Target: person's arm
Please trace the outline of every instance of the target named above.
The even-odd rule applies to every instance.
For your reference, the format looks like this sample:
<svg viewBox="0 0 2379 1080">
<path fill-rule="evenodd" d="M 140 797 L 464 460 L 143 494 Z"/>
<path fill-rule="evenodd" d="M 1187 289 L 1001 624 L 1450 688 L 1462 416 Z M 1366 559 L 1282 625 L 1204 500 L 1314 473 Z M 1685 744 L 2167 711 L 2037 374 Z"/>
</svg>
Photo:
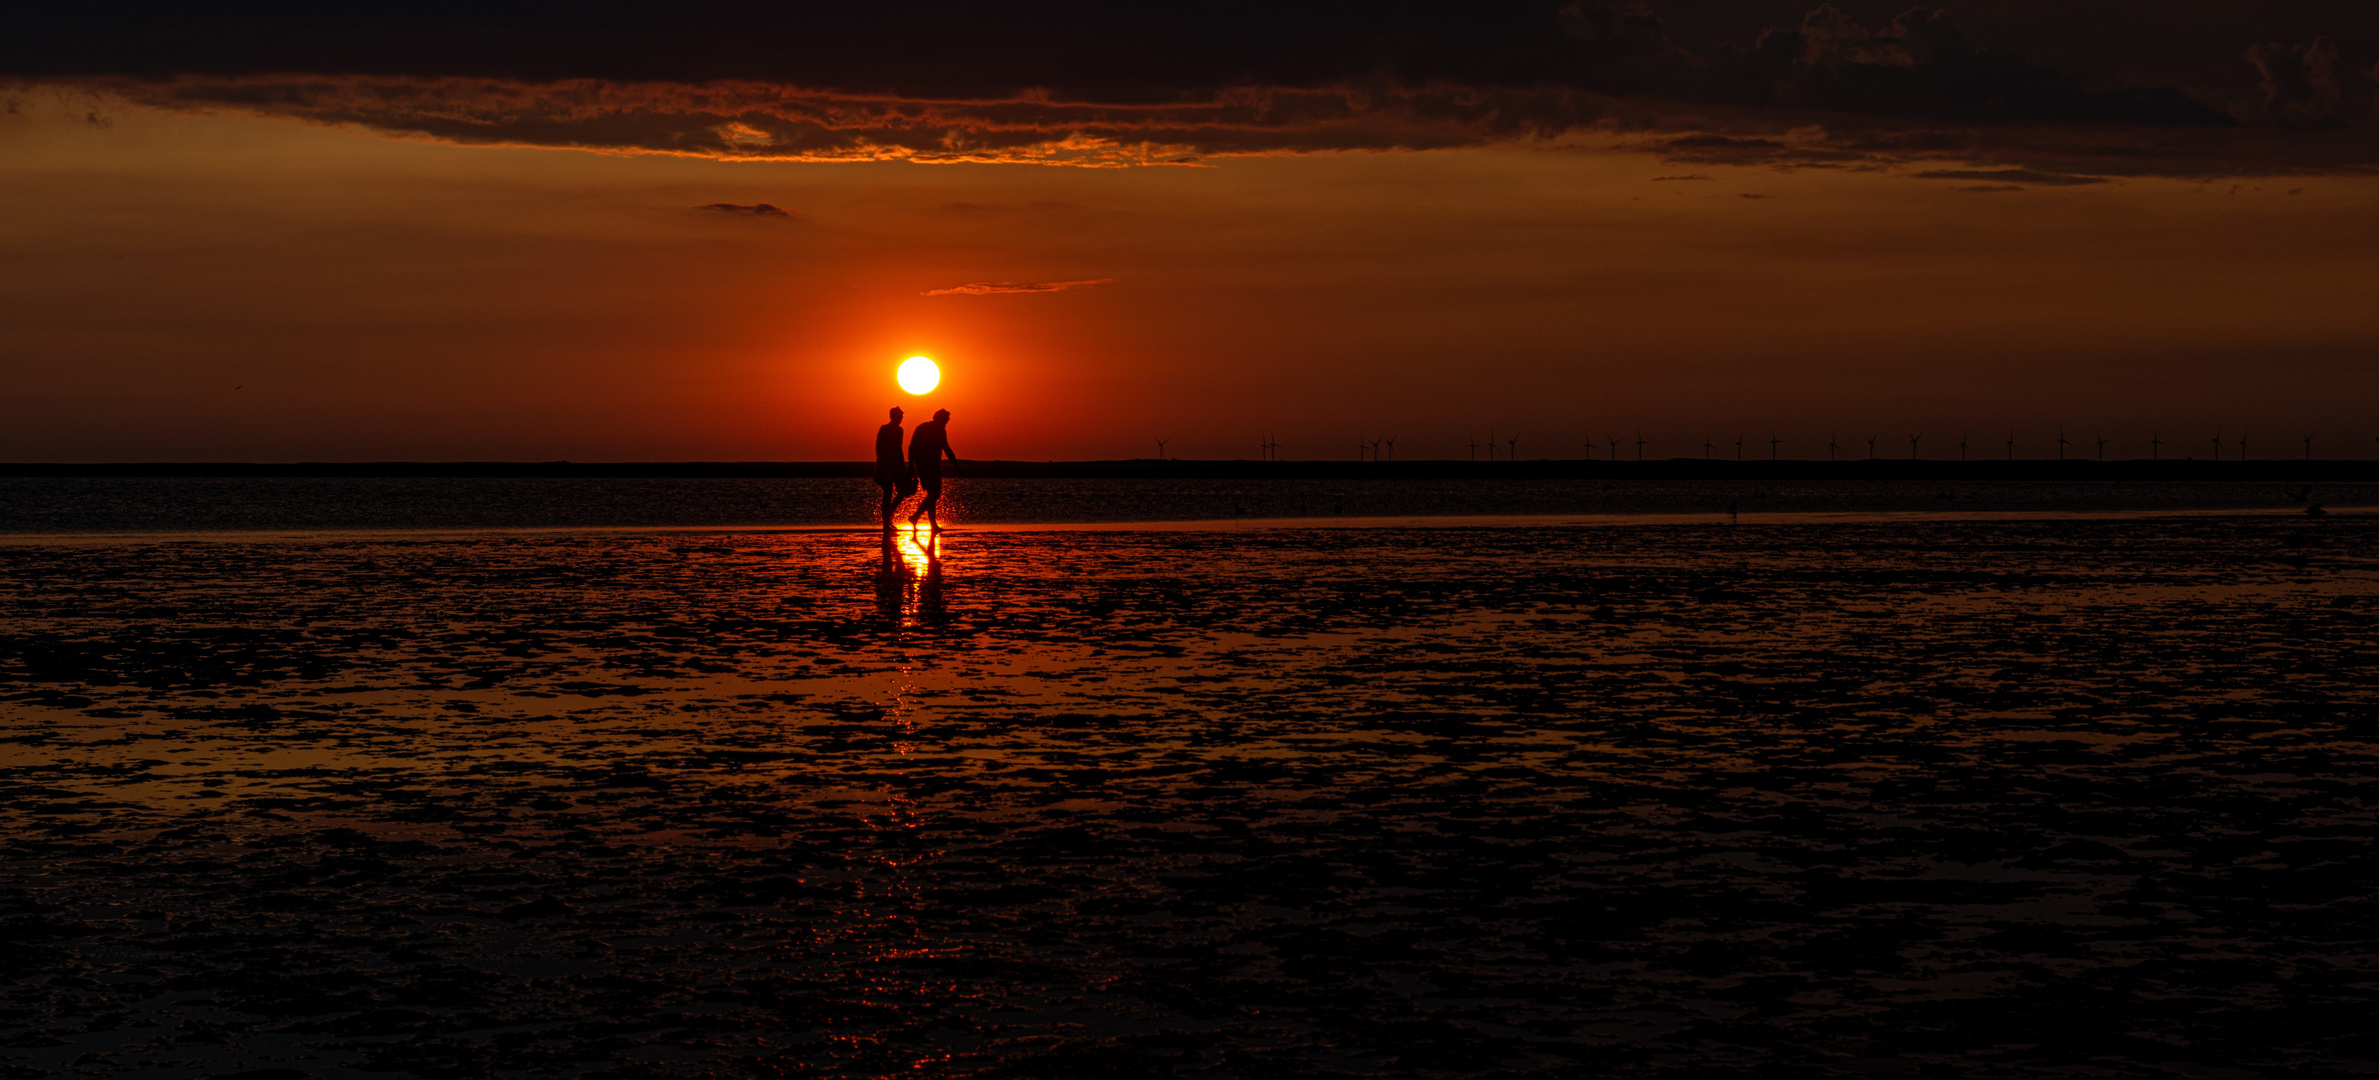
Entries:
<svg viewBox="0 0 2379 1080">
<path fill-rule="evenodd" d="M 942 444 L 943 453 L 947 455 L 951 463 L 954 472 L 963 475 L 963 471 L 959 464 L 959 460 L 953 449 L 948 442 L 945 434 Z"/>
</svg>

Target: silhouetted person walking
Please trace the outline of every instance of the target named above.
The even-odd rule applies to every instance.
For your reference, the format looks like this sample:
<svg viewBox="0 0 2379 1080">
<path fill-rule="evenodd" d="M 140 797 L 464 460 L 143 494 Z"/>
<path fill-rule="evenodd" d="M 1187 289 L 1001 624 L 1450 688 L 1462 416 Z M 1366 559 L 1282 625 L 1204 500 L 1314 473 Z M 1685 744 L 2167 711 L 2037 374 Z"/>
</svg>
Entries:
<svg viewBox="0 0 2379 1080">
<path fill-rule="evenodd" d="M 890 422 L 879 428 L 876 439 L 876 457 L 874 478 L 882 490 L 880 513 L 884 529 L 888 531 L 893 527 L 894 514 L 899 504 L 915 491 L 915 482 L 903 457 L 903 410 L 896 406 L 889 410 Z"/>
<path fill-rule="evenodd" d="M 932 420 L 920 424 L 912 437 L 909 448 L 909 460 L 918 484 L 924 488 L 925 496 L 917 511 L 913 512 L 910 520 L 913 527 L 921 516 L 929 521 L 933 530 L 939 532 L 938 520 L 934 517 L 942 489 L 941 459 L 947 456 L 954 472 L 964 475 L 947 438 L 946 426 L 950 416 L 948 410 L 937 410 Z"/>
</svg>

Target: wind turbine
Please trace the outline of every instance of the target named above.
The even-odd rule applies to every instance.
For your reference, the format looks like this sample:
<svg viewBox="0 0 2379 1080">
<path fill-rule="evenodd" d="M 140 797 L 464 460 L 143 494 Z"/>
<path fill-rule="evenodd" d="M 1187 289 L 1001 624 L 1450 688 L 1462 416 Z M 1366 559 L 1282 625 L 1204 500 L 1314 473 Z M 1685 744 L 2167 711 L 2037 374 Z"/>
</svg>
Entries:
<svg viewBox="0 0 2379 1080">
<path fill-rule="evenodd" d="M 2219 425 L 2212 441 L 2215 453 L 2215 460 L 2220 460 L 2223 443 L 2222 434 Z"/>
<path fill-rule="evenodd" d="M 2060 428 L 2058 437 L 2056 441 L 2059 449 L 2058 454 L 2058 460 L 2061 461 L 2065 460 L 2065 450 L 2068 444 L 2062 428 Z"/>
<path fill-rule="evenodd" d="M 1835 434 L 1830 432 L 1829 437 L 1828 449 L 1829 453 L 1829 462 L 1837 460 L 1838 446 Z"/>
<path fill-rule="evenodd" d="M 2152 452 L 2152 462 L 2160 461 L 2160 449 L 2161 445 L 2160 432 L 2152 428 L 2151 446 Z"/>
<path fill-rule="evenodd" d="M 1165 460 L 1165 446 L 1169 440 L 1156 440 L 1159 451 L 1158 460 Z"/>
<path fill-rule="evenodd" d="M 1869 460 L 1873 460 L 1877 457 L 1876 450 L 1876 444 L 1879 438 L 1879 435 L 1871 435 L 1868 439 L 1870 454 Z"/>
<path fill-rule="evenodd" d="M 1617 456 L 1617 450 L 1624 440 L 1614 436 L 1610 436 L 1606 440 L 1610 450 L 1610 456 L 1613 461 L 1619 460 Z"/>
<path fill-rule="evenodd" d="M 1638 452 L 1637 459 L 1640 463 L 1643 459 L 1643 451 L 1648 442 L 1641 435 L 1640 430 L 1636 435 L 1634 442 Z"/>
<path fill-rule="evenodd" d="M 2247 438 L 2242 430 L 2239 441 L 2241 448 L 2241 461 L 2247 460 Z"/>
<path fill-rule="evenodd" d="M 1962 432 L 1959 444 L 1960 454 L 1960 462 L 1967 461 L 1968 449 L 1967 433 Z"/>
<path fill-rule="evenodd" d="M 1705 453 L 1705 460 L 1709 460 L 1715 445 L 1711 441 L 1710 437 L 1706 432 L 1704 445 Z"/>
<path fill-rule="evenodd" d="M 1778 454 L 1778 449 L 1782 440 L 1776 437 L 1772 433 L 1770 441 L 1771 447 L 1771 461 L 1777 460 Z"/>
<path fill-rule="evenodd" d="M 1922 437 L 1921 433 L 1916 435 L 1912 435 L 1910 439 L 1911 445 L 1911 460 L 1916 460 L 1919 456 L 1919 444 Z"/>
<path fill-rule="evenodd" d="M 1740 461 L 1743 459 L 1743 454 L 1744 438 L 1743 433 L 1739 432 L 1738 437 L 1733 444 L 1737 452 L 1735 460 Z"/>
<path fill-rule="evenodd" d="M 2305 446 L 2305 460 L 2309 462 L 2312 442 L 2314 437 L 2311 433 L 2304 437 L 2303 441 Z"/>
<path fill-rule="evenodd" d="M 2014 433 L 2012 429 L 2006 442 L 2007 452 L 2007 460 L 2012 461 L 2015 446 Z"/>
<path fill-rule="evenodd" d="M 1384 440 L 1388 451 L 1388 460 L 1393 461 L 1393 452 L 1395 441 L 1395 437 L 1389 437 Z"/>
<path fill-rule="evenodd" d="M 2097 461 L 2104 462 L 2104 449 L 2108 441 L 2101 436 L 2095 438 L 2097 450 Z"/>
<path fill-rule="evenodd" d="M 1517 437 L 1515 433 L 1508 441 L 1508 451 L 1506 461 L 1516 461 L 1516 449 Z"/>
<path fill-rule="evenodd" d="M 1479 449 L 1480 444 L 1475 437 L 1466 436 L 1469 440 L 1469 460 L 1475 462 L 1477 450 Z"/>
</svg>

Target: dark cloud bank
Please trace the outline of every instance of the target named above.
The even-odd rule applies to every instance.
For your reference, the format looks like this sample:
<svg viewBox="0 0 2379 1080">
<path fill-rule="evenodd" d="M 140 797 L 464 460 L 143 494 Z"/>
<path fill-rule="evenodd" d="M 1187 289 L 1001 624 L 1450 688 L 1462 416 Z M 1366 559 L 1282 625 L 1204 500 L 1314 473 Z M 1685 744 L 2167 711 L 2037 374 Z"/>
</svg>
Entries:
<svg viewBox="0 0 2379 1080">
<path fill-rule="evenodd" d="M 2253 4 L 1992 4 L 1975 27 L 1950 10 L 1728 3 L 1490 2 L 1450 4 L 1306 3 L 800 5 L 795 3 L 395 5 L 49 5 L 0 36 L 0 72 L 25 86 L 62 82 L 172 109 L 236 108 L 454 141 L 759 158 L 891 158 L 1137 164 L 1246 153 L 1439 148 L 1579 134 L 1645 146 L 1679 162 L 1857 169 L 1934 162 L 1941 177 L 2054 183 L 2085 175 L 2208 175 L 2365 170 L 2379 160 L 2372 96 L 2379 18 L 2360 6 L 2312 3 L 2267 17 Z M 2052 62 L 2031 58 L 2026 45 L 2048 39 L 2096 43 Z"/>
</svg>

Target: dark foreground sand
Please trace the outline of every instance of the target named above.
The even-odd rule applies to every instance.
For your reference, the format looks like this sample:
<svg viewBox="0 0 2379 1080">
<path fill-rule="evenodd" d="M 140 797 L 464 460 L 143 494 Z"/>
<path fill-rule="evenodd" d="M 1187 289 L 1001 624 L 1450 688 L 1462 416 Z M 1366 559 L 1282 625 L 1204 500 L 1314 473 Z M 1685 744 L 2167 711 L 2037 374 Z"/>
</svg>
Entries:
<svg viewBox="0 0 2379 1080">
<path fill-rule="evenodd" d="M 698 534 L 0 546 L 0 1071 L 8 1076 L 283 1077 L 1396 1075 L 2348 1076 L 2379 1069 L 2374 737 L 2379 711 L 2379 520 L 2334 517 L 1796 526 L 965 534 L 882 580 L 869 534 Z"/>
</svg>

